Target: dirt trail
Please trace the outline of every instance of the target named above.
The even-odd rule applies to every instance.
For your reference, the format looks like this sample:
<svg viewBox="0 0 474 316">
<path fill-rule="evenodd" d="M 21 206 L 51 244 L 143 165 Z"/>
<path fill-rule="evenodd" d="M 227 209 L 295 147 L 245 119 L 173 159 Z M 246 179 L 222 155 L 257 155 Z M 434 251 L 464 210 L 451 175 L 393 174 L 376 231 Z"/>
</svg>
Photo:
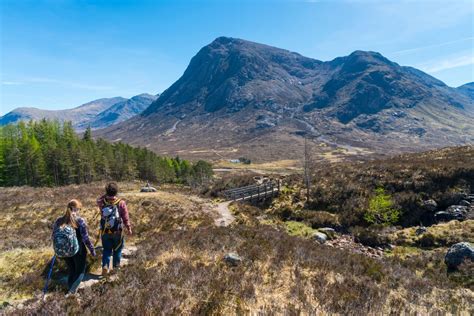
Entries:
<svg viewBox="0 0 474 316">
<path fill-rule="evenodd" d="M 96 270 L 86 274 L 84 278 L 79 287 L 79 289 L 82 289 L 90 287 L 104 279 L 101 276 L 101 267 Z M 129 245 L 125 244 L 125 247 L 122 252 L 122 257 L 120 265 L 122 267 L 128 265 L 131 258 L 133 257 L 137 250 L 137 247 L 134 245 Z M 106 279 L 113 281 L 118 277 L 116 274 L 112 274 Z M 67 276 L 64 281 L 67 283 Z"/>
<path fill-rule="evenodd" d="M 231 223 L 235 221 L 235 218 L 231 213 L 229 209 L 229 205 L 232 201 L 226 201 L 224 202 L 218 203 L 216 209 L 219 214 L 219 218 L 215 219 L 215 224 L 218 226 L 227 226 L 231 224 Z"/>
<path fill-rule="evenodd" d="M 231 213 L 229 209 L 229 204 L 230 206 L 231 201 L 225 201 L 216 203 L 207 199 L 202 198 L 198 196 L 188 196 L 188 199 L 194 202 L 202 204 L 204 211 L 211 213 L 214 217 L 214 222 L 216 226 L 227 226 L 231 224 L 231 223 L 235 221 L 235 217 Z"/>
</svg>

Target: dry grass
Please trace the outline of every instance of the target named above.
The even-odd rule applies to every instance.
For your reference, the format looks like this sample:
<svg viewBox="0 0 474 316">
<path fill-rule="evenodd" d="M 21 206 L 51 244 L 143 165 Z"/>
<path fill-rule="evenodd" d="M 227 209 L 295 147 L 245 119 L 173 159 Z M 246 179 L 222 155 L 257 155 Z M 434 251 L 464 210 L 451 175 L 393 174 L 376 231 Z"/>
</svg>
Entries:
<svg viewBox="0 0 474 316">
<path fill-rule="evenodd" d="M 389 237 L 393 243 L 405 246 L 424 246 L 423 243 L 431 239 L 432 244 L 426 246 L 431 247 L 448 247 L 458 242 L 467 241 L 474 242 L 474 220 L 468 220 L 463 222 L 455 221 L 451 221 L 446 223 L 442 223 L 428 227 L 427 228 L 427 232 L 421 235 L 416 235 L 416 231 L 417 227 L 412 227 L 400 230 L 391 234 Z"/>
<path fill-rule="evenodd" d="M 406 227 L 416 225 L 421 222 L 426 225 L 433 223 L 433 215 L 421 207 L 421 201 L 431 198 L 437 201 L 440 209 L 443 209 L 459 200 L 457 198 L 461 192 L 469 192 L 474 191 L 474 146 L 464 146 L 414 154 L 409 154 L 398 156 L 388 159 L 353 163 L 321 164 L 316 167 L 313 177 L 312 198 L 307 202 L 301 190 L 295 190 L 291 199 L 305 201 L 305 208 L 317 211 L 327 211 L 335 214 L 339 214 L 342 224 L 347 226 L 362 225 L 367 225 L 363 217 L 368 207 L 368 203 L 376 188 L 381 187 L 391 196 L 395 208 L 401 209 L 401 215 L 398 224 Z M 300 186 L 301 178 L 292 180 Z"/>
<path fill-rule="evenodd" d="M 281 160 L 269 162 L 262 163 L 240 164 L 232 163 L 227 160 L 221 160 L 213 164 L 215 168 L 227 168 L 236 171 L 248 170 L 249 171 L 257 171 L 264 174 L 273 173 L 286 174 L 291 173 L 298 172 L 302 170 L 301 161 L 295 160 Z"/>
<path fill-rule="evenodd" d="M 215 227 L 211 216 L 200 200 L 178 192 L 159 192 L 155 194 L 124 193 L 130 208 L 135 234 L 128 242 L 137 244 L 138 250 L 135 258 L 120 271 L 118 280 L 98 284 L 81 292 L 81 300 L 65 300 L 61 288 L 53 286 L 51 295 L 45 303 L 32 304 L 21 310 L 8 310 L 15 314 L 83 314 L 87 315 L 132 314 L 244 314 L 261 312 L 271 314 L 308 314 L 325 313 L 356 314 L 419 313 L 474 312 L 474 293 L 447 278 L 441 254 L 436 254 L 428 259 L 434 264 L 431 270 L 423 271 L 421 259 L 400 261 L 396 258 L 379 260 L 318 244 L 310 240 L 288 235 L 284 229 L 254 221 L 249 225 L 238 223 L 230 227 Z M 34 259 L 23 264 L 2 276 L 2 287 L 13 292 L 1 292 L 4 300 L 13 300 L 19 292 L 23 297 L 35 294 L 40 290 L 49 255 L 49 225 L 36 220 L 28 232 L 32 235 L 26 244 L 22 242 L 29 210 L 34 209 L 32 218 L 43 216 L 51 221 L 62 212 L 63 206 L 69 198 L 80 197 L 85 205 L 83 212 L 89 223 L 93 222 L 95 197 L 101 192 L 102 183 L 86 186 L 45 189 L 23 188 L 24 193 L 19 197 L 19 189 L 9 189 L 1 192 L 0 202 L 7 206 L 2 212 L 17 215 L 17 220 L 3 215 L 0 230 L 2 239 L 8 236 L 3 232 L 8 225 L 14 224 L 16 228 L 9 230 L 9 240 L 1 245 L 3 251 L 0 262 L 5 265 L 25 257 Z M 237 252 L 245 260 L 237 267 L 228 267 L 221 258 L 228 252 Z M 257 209 L 250 209 L 242 213 L 250 218 L 258 214 Z M 122 184 L 125 192 L 138 186 Z"/>
</svg>

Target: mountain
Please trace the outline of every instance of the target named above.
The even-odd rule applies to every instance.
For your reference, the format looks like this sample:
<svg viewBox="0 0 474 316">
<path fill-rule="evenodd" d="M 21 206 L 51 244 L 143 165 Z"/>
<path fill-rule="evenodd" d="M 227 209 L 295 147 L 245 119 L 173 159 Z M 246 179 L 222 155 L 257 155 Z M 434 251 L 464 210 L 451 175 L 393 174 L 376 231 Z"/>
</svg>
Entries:
<svg viewBox="0 0 474 316">
<path fill-rule="evenodd" d="M 105 110 L 98 114 L 92 119 L 76 126 L 81 129 L 83 129 L 89 125 L 95 129 L 102 128 L 124 121 L 131 118 L 136 115 L 140 114 L 142 112 L 154 101 L 159 97 L 154 95 L 144 93 L 133 97 L 116 103 L 111 106 Z"/>
<path fill-rule="evenodd" d="M 46 110 L 30 107 L 23 107 L 17 108 L 10 112 L 0 118 L 0 125 L 5 125 L 9 123 L 14 123 L 24 119 L 26 121 L 31 120 L 39 120 L 43 118 L 50 119 L 56 119 L 62 121 L 67 121 L 67 120 L 76 122 L 81 121 L 86 121 L 94 117 L 111 106 L 127 99 L 120 97 L 116 97 L 112 98 L 105 98 L 92 101 L 72 109 L 60 110 Z"/>
<path fill-rule="evenodd" d="M 0 118 L 0 126 L 20 121 L 39 120 L 44 118 L 49 119 L 63 121 L 72 121 L 76 129 L 80 130 L 84 129 L 89 125 L 93 128 L 103 128 L 130 118 L 140 113 L 152 103 L 158 97 L 148 94 L 142 94 L 128 99 L 121 97 L 105 98 L 92 101 L 72 109 L 60 110 L 43 110 L 36 108 L 26 107 L 18 108 L 8 113 Z"/>
<path fill-rule="evenodd" d="M 149 147 L 163 154 L 178 155 L 190 158 L 230 158 L 244 155 L 255 160 L 295 159 L 300 157 L 305 136 L 310 137 L 322 153 L 334 153 L 334 146 L 349 153 L 391 153 L 470 143 L 474 143 L 474 105 L 466 95 L 417 69 L 398 65 L 376 52 L 356 51 L 349 55 L 325 62 L 305 57 L 290 51 L 239 39 L 220 37 L 200 50 L 193 58 L 182 76 L 140 115 L 126 122 L 98 132 L 100 136 Z"/>
<path fill-rule="evenodd" d="M 462 93 L 470 97 L 473 101 L 474 103 L 474 82 L 470 82 L 458 87 L 457 90 Z"/>
</svg>

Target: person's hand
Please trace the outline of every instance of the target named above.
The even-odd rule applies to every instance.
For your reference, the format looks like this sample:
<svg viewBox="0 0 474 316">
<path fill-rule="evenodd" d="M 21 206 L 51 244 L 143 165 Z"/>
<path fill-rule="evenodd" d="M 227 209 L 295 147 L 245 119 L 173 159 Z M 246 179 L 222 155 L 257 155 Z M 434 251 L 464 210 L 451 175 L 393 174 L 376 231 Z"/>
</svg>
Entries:
<svg viewBox="0 0 474 316">
<path fill-rule="evenodd" d="M 131 227 L 128 227 L 127 229 L 127 233 L 130 235 L 132 235 L 132 231 Z"/>
</svg>

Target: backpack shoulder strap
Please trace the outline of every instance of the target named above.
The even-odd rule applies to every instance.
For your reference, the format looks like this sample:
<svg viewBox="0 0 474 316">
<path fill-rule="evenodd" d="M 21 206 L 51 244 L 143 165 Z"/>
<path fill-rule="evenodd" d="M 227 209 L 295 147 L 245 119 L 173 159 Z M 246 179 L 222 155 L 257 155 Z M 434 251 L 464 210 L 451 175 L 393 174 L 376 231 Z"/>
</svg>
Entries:
<svg viewBox="0 0 474 316">
<path fill-rule="evenodd" d="M 104 205 L 110 205 L 108 206 L 114 205 L 118 205 L 122 200 L 123 199 L 117 198 L 113 203 L 109 203 L 105 197 L 103 199 Z"/>
</svg>

